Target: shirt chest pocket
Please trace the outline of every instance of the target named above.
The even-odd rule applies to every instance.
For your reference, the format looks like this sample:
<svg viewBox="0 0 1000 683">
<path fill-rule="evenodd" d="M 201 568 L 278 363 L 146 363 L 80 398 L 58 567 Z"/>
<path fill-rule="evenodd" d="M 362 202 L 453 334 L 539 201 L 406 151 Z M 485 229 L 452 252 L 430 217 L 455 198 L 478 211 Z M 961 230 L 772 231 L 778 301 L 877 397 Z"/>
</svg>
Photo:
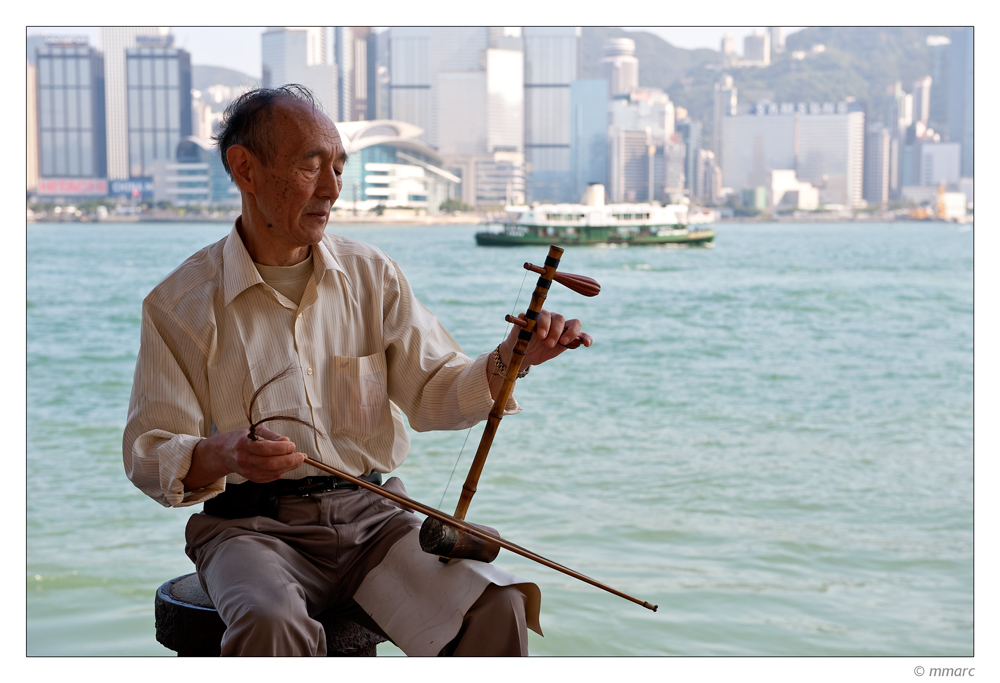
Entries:
<svg viewBox="0 0 1000 683">
<path fill-rule="evenodd" d="M 336 356 L 331 359 L 327 380 L 326 402 L 331 420 L 329 427 L 333 434 L 345 434 L 354 437 L 370 438 L 385 426 L 385 421 L 391 416 L 387 390 L 387 371 L 384 353 L 378 353 L 369 356 L 359 357 Z"/>
</svg>

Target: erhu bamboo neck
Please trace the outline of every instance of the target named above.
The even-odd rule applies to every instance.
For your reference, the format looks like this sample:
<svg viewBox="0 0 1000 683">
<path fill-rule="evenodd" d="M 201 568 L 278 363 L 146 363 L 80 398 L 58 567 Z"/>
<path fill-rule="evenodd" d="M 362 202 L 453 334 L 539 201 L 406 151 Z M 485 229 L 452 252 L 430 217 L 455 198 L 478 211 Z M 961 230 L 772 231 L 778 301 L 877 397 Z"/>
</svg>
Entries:
<svg viewBox="0 0 1000 683">
<path fill-rule="evenodd" d="M 530 301 L 525 317 L 526 324 L 521 328 L 511 357 L 507 362 L 507 372 L 489 415 L 486 426 L 470 470 L 464 483 L 454 516 L 464 520 L 473 497 L 477 490 L 478 482 L 506 405 L 511 395 L 528 345 L 531 340 L 537 324 L 537 320 L 556 272 L 564 250 L 558 246 L 552 245 Z"/>
</svg>

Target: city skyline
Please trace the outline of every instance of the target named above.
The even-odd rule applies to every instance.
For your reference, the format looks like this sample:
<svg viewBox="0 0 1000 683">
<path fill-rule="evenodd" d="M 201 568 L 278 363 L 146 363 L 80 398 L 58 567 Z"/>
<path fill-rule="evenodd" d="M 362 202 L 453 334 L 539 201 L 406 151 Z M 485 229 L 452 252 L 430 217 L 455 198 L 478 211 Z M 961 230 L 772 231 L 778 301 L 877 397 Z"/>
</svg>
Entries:
<svg viewBox="0 0 1000 683">
<path fill-rule="evenodd" d="M 209 26 L 174 26 L 169 28 L 175 37 L 175 46 L 190 51 L 193 64 L 231 68 L 258 79 L 262 77 L 262 48 L 261 37 L 267 27 L 261 26 L 239 27 Z M 728 32 L 733 34 L 736 46 L 742 46 L 744 37 L 763 27 L 708 27 L 704 26 L 688 27 L 622 27 L 628 32 L 648 32 L 658 36 L 674 46 L 685 49 L 703 48 L 719 51 L 723 35 Z M 26 35 L 86 36 L 91 47 L 98 47 L 98 27 L 40 27 L 29 26 Z M 785 27 L 786 36 L 803 27 Z M 376 27 L 378 32 L 384 31 L 386 27 Z"/>
</svg>

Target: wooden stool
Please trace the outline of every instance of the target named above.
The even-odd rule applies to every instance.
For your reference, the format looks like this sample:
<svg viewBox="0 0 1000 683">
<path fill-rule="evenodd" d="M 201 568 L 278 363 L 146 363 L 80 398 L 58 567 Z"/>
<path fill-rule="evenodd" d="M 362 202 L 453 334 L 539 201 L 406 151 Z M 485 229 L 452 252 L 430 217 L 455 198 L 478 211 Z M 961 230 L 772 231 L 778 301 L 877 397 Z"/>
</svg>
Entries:
<svg viewBox="0 0 1000 683">
<path fill-rule="evenodd" d="M 219 656 L 225 625 L 211 601 L 202 588 L 196 574 L 192 573 L 167 581 L 157 590 L 154 602 L 156 637 L 157 641 L 180 656 Z M 381 635 L 373 632 L 350 620 L 337 617 L 325 617 L 321 615 L 318 619 L 324 626 L 327 643 L 327 656 L 376 656 L 376 645 L 387 640 Z"/>
</svg>

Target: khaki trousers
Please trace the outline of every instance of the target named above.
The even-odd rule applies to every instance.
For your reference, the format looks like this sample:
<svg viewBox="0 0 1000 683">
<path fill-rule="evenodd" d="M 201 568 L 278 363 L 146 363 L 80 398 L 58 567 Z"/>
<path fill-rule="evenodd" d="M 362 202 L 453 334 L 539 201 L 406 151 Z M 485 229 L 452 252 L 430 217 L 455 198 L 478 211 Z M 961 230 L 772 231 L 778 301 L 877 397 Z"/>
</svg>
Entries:
<svg viewBox="0 0 1000 683">
<path fill-rule="evenodd" d="M 277 519 L 259 517 L 230 520 L 203 514 L 192 515 L 186 530 L 187 552 L 196 565 L 199 578 L 227 627 L 222 643 L 222 655 L 279 656 L 326 655 L 326 642 L 322 625 L 314 617 L 332 610 L 384 635 L 383 631 L 352 598 L 367 574 L 378 565 L 396 542 L 421 524 L 419 518 L 382 497 L 365 490 L 341 489 L 303 497 L 282 497 Z M 524 595 L 516 587 L 490 584 L 464 616 L 459 633 L 439 652 L 443 655 L 500 656 L 528 655 Z M 390 479 L 386 486 L 405 492 L 398 479 Z"/>
</svg>

